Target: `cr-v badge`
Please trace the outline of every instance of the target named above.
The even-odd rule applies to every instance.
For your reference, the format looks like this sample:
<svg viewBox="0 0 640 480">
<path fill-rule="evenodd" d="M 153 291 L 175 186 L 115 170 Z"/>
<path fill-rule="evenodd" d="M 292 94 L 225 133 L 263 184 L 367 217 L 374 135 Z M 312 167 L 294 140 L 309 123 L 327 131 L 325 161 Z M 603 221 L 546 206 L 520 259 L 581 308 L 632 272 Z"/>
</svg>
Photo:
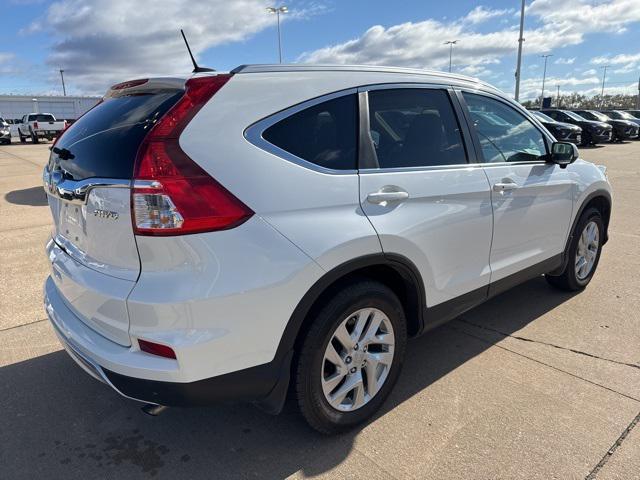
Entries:
<svg viewBox="0 0 640 480">
<path fill-rule="evenodd" d="M 99 209 L 95 209 L 93 213 L 94 215 L 95 216 L 104 219 L 116 220 L 120 217 L 119 216 L 118 212 Z"/>
</svg>

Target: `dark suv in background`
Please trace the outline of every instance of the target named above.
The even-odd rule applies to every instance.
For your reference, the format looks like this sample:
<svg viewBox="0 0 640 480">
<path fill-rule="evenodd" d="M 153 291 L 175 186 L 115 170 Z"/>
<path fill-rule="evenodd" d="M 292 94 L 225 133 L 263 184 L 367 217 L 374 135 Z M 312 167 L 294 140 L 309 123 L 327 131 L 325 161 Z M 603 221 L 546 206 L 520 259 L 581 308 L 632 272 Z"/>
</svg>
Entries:
<svg viewBox="0 0 640 480">
<path fill-rule="evenodd" d="M 578 145 L 582 145 L 584 140 L 581 127 L 568 123 L 561 122 L 554 119 L 542 112 L 534 110 L 531 112 L 558 141 L 563 141 L 572 143 Z"/>
<path fill-rule="evenodd" d="M 615 120 L 623 120 L 631 122 L 639 126 L 640 128 L 640 118 L 638 118 L 632 114 L 626 111 L 618 110 L 604 110 L 600 112 Z M 640 131 L 639 134 L 634 138 L 639 139 L 640 137 Z"/>
<path fill-rule="evenodd" d="M 575 110 L 574 112 L 586 119 L 596 121 L 605 122 L 612 126 L 613 130 L 613 137 L 611 141 L 621 141 L 630 139 L 638 136 L 638 125 L 631 121 L 614 119 L 600 112 L 592 110 Z"/>
<path fill-rule="evenodd" d="M 582 128 L 582 144 L 585 145 L 609 142 L 612 138 L 612 126 L 605 122 L 589 120 L 572 111 L 557 109 L 546 109 L 542 112 L 556 121 L 568 123 Z"/>
</svg>

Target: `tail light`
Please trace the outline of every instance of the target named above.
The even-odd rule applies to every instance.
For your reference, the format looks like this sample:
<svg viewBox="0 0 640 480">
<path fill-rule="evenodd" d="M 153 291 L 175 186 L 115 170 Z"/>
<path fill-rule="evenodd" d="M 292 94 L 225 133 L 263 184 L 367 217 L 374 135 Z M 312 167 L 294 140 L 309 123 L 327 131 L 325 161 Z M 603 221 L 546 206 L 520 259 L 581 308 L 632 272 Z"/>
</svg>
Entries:
<svg viewBox="0 0 640 480">
<path fill-rule="evenodd" d="M 39 128 L 38 123 L 36 120 L 33 125 L 33 126 L 34 129 L 38 129 Z"/>
<path fill-rule="evenodd" d="M 189 122 L 206 103 L 229 79 L 230 74 L 193 78 L 187 81 L 184 95 L 158 122 L 147 135 L 138 151 L 134 169 L 134 182 L 132 192 L 133 227 L 136 234 L 158 236 L 190 234 L 235 228 L 254 214 L 251 210 L 209 175 L 182 150 L 179 144 L 179 136 Z"/>
</svg>

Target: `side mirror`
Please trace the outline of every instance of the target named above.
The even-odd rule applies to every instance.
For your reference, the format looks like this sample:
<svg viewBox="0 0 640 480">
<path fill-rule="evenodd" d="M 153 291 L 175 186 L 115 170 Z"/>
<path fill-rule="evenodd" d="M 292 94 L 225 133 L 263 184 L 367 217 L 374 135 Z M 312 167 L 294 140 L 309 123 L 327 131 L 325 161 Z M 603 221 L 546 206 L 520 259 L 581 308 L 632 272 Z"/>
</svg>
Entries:
<svg viewBox="0 0 640 480">
<path fill-rule="evenodd" d="M 554 142 L 552 145 L 549 161 L 558 165 L 562 168 L 566 168 L 566 166 L 572 163 L 577 159 L 579 155 L 577 147 L 574 144 L 566 142 Z"/>
</svg>

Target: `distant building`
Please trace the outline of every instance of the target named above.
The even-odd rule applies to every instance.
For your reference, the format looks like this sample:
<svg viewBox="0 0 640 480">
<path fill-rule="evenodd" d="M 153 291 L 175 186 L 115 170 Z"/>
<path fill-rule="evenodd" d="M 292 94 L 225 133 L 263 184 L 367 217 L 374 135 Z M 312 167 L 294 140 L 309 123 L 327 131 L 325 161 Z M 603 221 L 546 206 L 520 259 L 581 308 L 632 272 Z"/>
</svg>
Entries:
<svg viewBox="0 0 640 480">
<path fill-rule="evenodd" d="M 7 119 L 21 119 L 25 114 L 32 113 L 51 113 L 58 119 L 74 120 L 96 104 L 101 97 L 74 96 L 40 96 L 18 95 L 0 95 L 0 117 Z"/>
</svg>

